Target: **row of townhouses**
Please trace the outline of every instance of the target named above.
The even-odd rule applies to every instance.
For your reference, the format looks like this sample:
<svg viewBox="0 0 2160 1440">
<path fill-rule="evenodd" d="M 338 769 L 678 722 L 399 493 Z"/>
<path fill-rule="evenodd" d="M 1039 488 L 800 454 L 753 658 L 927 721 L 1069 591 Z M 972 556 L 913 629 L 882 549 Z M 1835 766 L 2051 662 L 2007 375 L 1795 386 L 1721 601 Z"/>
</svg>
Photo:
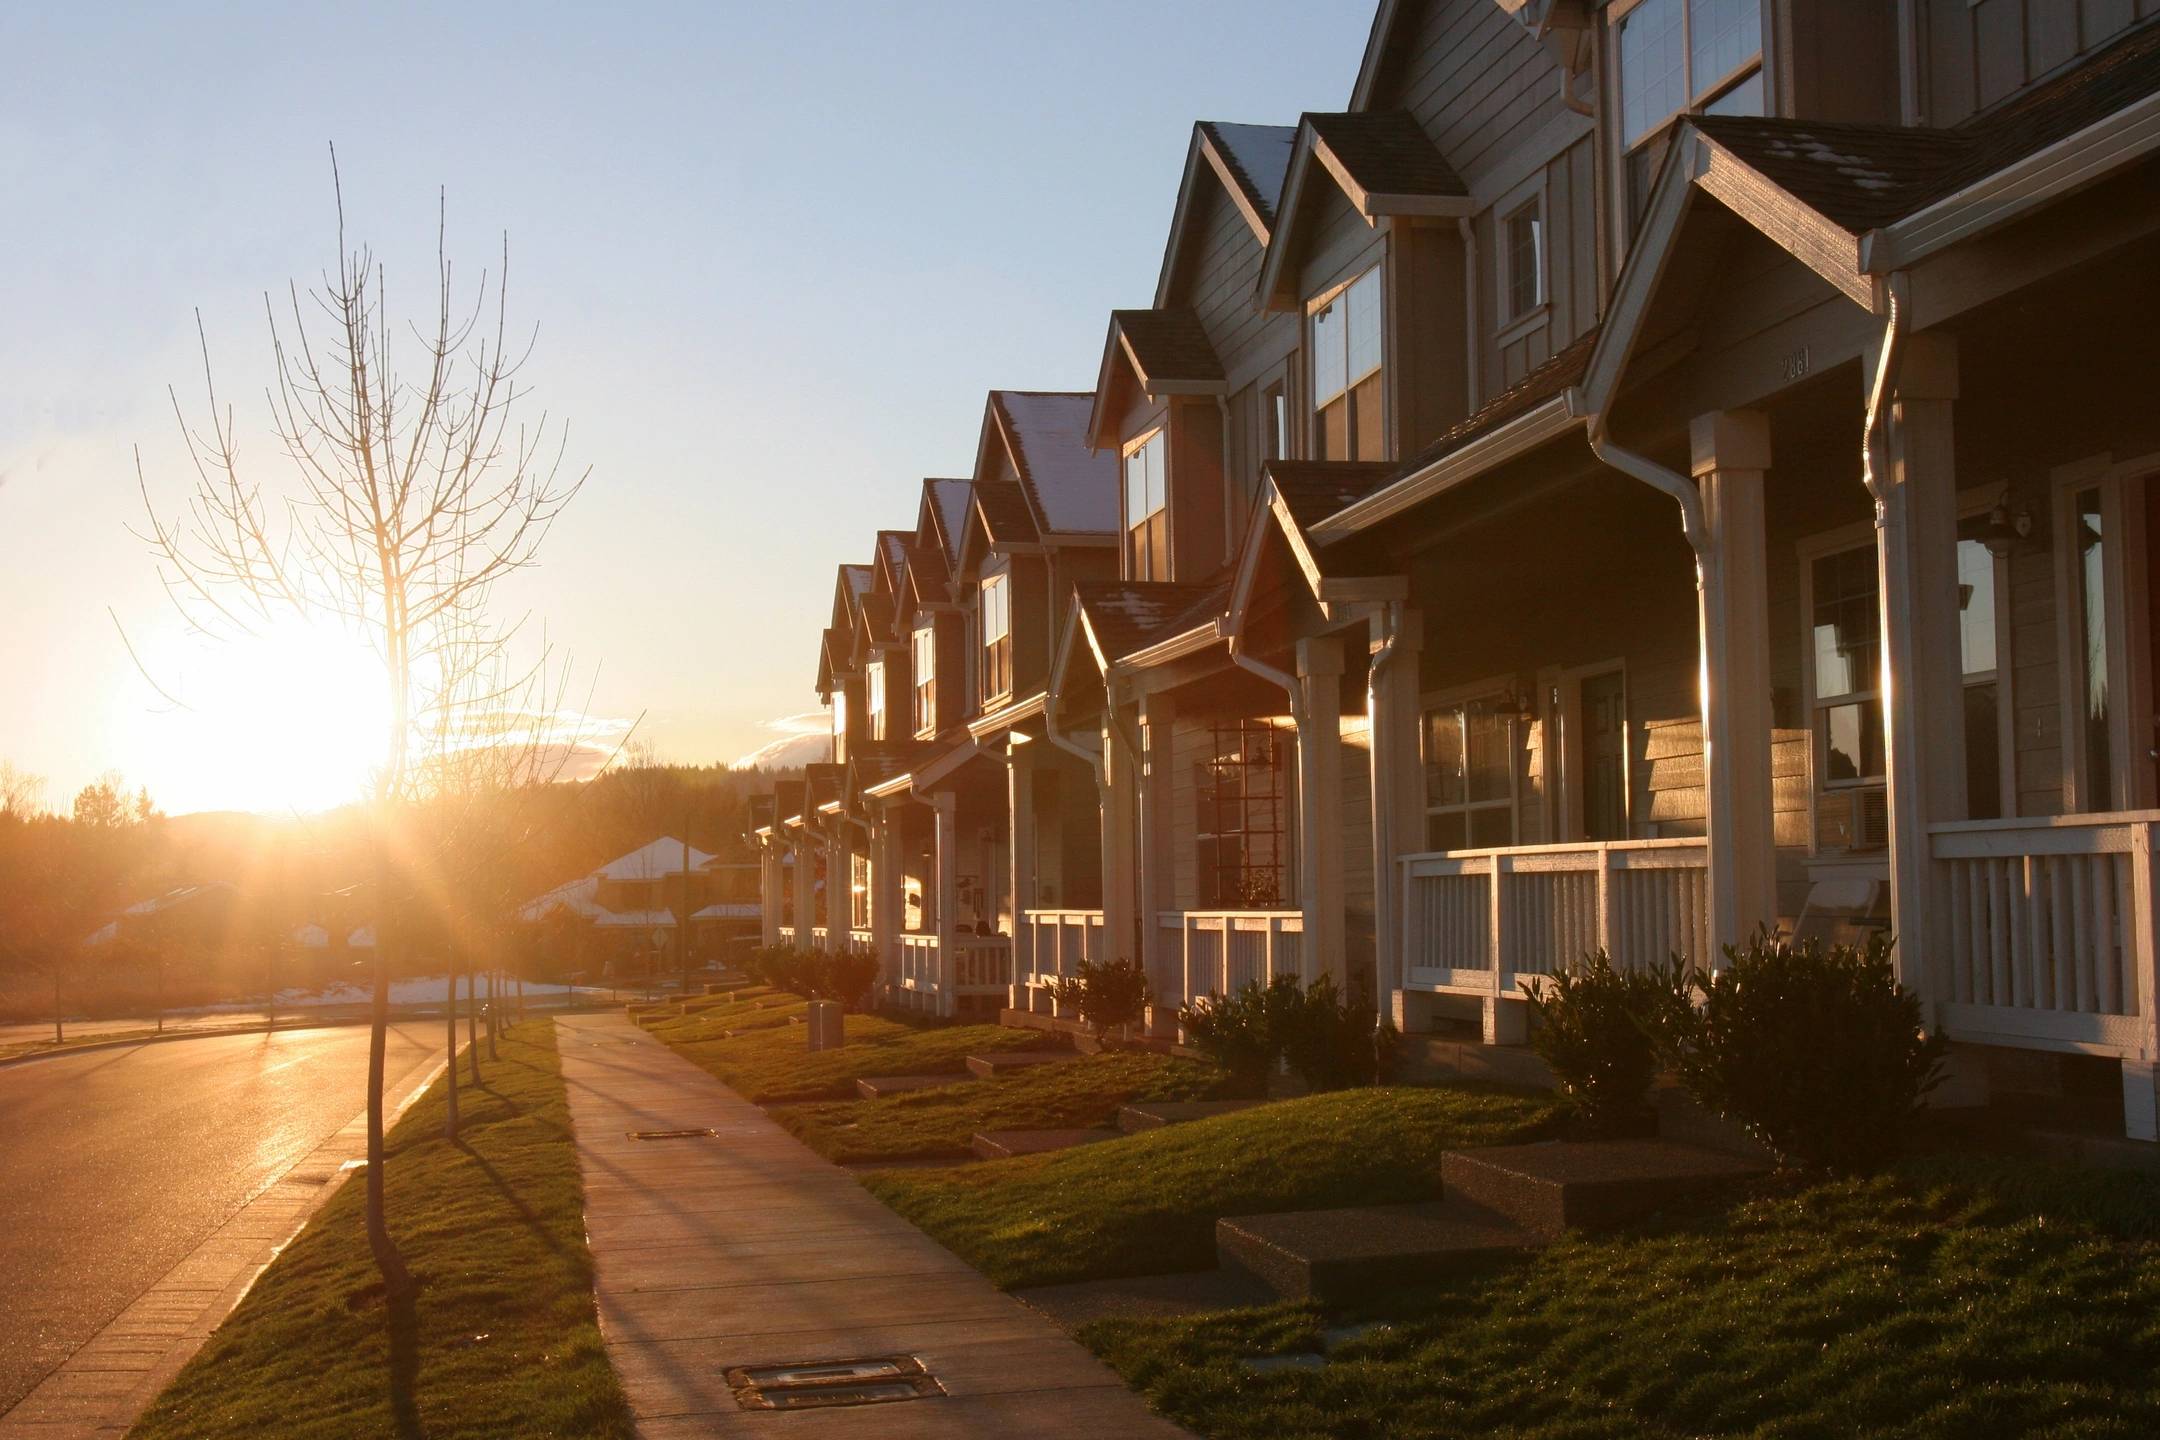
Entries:
<svg viewBox="0 0 2160 1440">
<path fill-rule="evenodd" d="M 1625 964 L 1716 953 L 1760 928 L 1844 938 L 1892 931 L 1902 977 L 1961 1050 L 1965 1080 L 2074 1054 L 2120 1060 L 2128 1132 L 2155 1135 L 2156 694 L 2160 681 L 2160 34 L 2151 0 L 1382 0 L 1345 110 L 1274 125 L 1202 121 L 1193 127 L 1154 295 L 1110 317 L 1092 390 L 990 393 L 971 467 L 928 481 L 837 577 L 815 685 L 832 710 L 833 756 L 757 803 L 768 943 L 871 946 L 889 999 L 939 1012 L 1051 1009 L 1047 983 L 1086 957 L 1141 960 L 1167 1031 L 1181 1002 L 1276 974 L 1329 975 L 1410 1033 L 1475 1024 L 1489 1044 L 1522 1042 L 1521 984 L 1601 945 Z"/>
</svg>

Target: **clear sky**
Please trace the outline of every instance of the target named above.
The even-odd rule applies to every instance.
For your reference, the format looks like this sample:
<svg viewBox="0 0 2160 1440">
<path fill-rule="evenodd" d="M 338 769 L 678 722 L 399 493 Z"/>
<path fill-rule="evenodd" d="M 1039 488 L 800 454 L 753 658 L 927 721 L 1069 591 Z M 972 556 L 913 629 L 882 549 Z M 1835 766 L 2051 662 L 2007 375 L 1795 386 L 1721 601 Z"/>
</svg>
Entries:
<svg viewBox="0 0 2160 1440">
<path fill-rule="evenodd" d="M 911 525 L 920 477 L 967 470 L 987 388 L 1089 388 L 1110 309 L 1149 301 L 1193 119 L 1283 123 L 1345 103 L 1371 18 L 1372 0 L 853 4 L 101 5 L 0 6 L 0 699 L 0 758 L 45 775 L 53 805 L 107 768 L 148 785 L 167 810 L 320 806 L 356 792 L 364 754 L 371 716 L 318 646 L 208 647 L 183 635 L 128 524 L 137 518 L 136 446 L 155 494 L 175 502 L 188 480 L 166 386 L 200 413 L 194 313 L 201 310 L 220 383 L 269 478 L 282 481 L 261 428 L 269 369 L 262 296 L 335 265 L 327 143 L 337 143 L 351 224 L 388 265 L 393 303 L 429 285 L 437 188 L 448 189 L 450 251 L 462 275 L 488 267 L 509 232 L 512 316 L 540 328 L 529 379 L 595 477 L 506 606 L 531 609 L 578 664 L 602 722 L 639 714 L 663 756 L 686 762 L 730 761 L 772 739 L 769 722 L 813 707 L 814 650 L 837 562 L 868 559 L 872 529 Z M 114 617 L 186 710 L 164 703 L 129 660 Z"/>
</svg>

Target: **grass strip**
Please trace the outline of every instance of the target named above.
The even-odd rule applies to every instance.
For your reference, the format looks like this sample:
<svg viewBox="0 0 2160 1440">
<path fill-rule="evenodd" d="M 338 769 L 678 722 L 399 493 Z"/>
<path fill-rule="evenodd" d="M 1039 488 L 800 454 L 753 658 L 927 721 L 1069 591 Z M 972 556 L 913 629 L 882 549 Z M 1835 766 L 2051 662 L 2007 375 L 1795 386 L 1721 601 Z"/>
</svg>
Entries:
<svg viewBox="0 0 2160 1440">
<path fill-rule="evenodd" d="M 1005 1288 L 1212 1268 L 1214 1221 L 1222 1216 L 1423 1199 L 1435 1194 L 1442 1151 L 1530 1139 L 1552 1121 L 1551 1100 L 1483 1087 L 1352 1089 L 1296 1099 L 1069 1150 L 948 1170 L 877 1172 L 864 1181 L 887 1204 Z"/>
<path fill-rule="evenodd" d="M 966 1155 L 976 1132 L 989 1129 L 1090 1127 L 1111 1123 L 1121 1105 L 1137 1100 L 1205 1099 L 1221 1083 L 1221 1071 L 1200 1062 L 1145 1052 L 1110 1052 L 1026 1069 L 996 1079 L 970 1080 L 875 1100 L 836 1101 L 787 1106 L 773 1117 L 822 1156 L 844 1162 Z"/>
<path fill-rule="evenodd" d="M 645 1028 L 746 1099 L 761 1104 L 851 1097 L 858 1078 L 889 1075 L 964 1074 L 967 1057 L 989 1051 L 1040 1048 L 1049 1043 L 1041 1033 L 986 1024 L 925 1027 L 870 1014 L 848 1014 L 844 1021 L 845 1044 L 837 1049 L 811 1053 L 803 1026 L 786 1023 L 749 1030 L 709 1012 L 654 1021 Z"/>
<path fill-rule="evenodd" d="M 1214 1440 L 1357 1440 L 1454 1435 L 1503 1435 L 1526 1440 L 1723 1435 L 1919 1437 L 2142 1437 L 2160 1433 L 2160 1180 L 1999 1158 L 1947 1157 L 1914 1162 L 1884 1177 L 1761 1194 L 1615 1234 L 1573 1236 L 1522 1261 L 1359 1310 L 1328 1315 L 1309 1305 L 1288 1305 L 1180 1319 L 1099 1321 L 1080 1334 L 1167 1416 Z M 1322 1351 L 1322 1325 L 1360 1319 L 1379 1325 L 1329 1352 L 1325 1366 L 1253 1372 L 1246 1358 Z"/>
<path fill-rule="evenodd" d="M 444 1092 L 439 1080 L 388 1136 L 385 1180 L 391 1229 L 422 1287 L 413 1300 L 386 1306 L 365 1240 L 363 1184 L 357 1176 L 337 1191 L 131 1432 L 135 1440 L 201 1440 L 303 1434 L 323 1440 L 394 1435 L 444 1437 L 632 1437 L 632 1417 L 602 1347 L 594 1309 L 591 1266 L 583 1238 L 582 1191 L 551 1019 L 517 1025 L 500 1042 L 500 1059 L 483 1063 L 485 1089 L 461 1088 L 461 1142 L 443 1140 Z"/>
</svg>

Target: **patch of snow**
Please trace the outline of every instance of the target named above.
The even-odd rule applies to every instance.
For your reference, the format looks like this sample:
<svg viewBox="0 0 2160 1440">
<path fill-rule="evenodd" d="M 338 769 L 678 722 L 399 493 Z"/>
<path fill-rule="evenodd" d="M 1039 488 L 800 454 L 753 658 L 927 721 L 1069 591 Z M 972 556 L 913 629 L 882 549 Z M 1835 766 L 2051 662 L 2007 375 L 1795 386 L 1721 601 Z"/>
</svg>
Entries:
<svg viewBox="0 0 2160 1440">
<path fill-rule="evenodd" d="M 1048 530 L 1058 533 L 1113 533 L 1118 529 L 1119 463 L 1115 453 L 1091 450 L 1087 430 L 1094 397 L 1090 394 L 1001 391 L 998 396 L 1009 419 L 1028 485 Z"/>
<path fill-rule="evenodd" d="M 1271 217 L 1278 208 L 1296 136 L 1295 127 L 1209 122 L 1223 148 L 1259 191 Z"/>
</svg>

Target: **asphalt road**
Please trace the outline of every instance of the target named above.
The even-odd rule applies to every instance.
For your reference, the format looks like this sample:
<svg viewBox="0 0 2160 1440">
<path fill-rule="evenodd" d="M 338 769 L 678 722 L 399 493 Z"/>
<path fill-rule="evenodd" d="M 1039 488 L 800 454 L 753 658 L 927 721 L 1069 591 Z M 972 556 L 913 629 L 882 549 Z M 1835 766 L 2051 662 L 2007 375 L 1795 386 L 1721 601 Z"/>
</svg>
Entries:
<svg viewBox="0 0 2160 1440">
<path fill-rule="evenodd" d="M 362 1110 L 369 1030 L 351 1027 L 195 1039 L 102 1050 L 0 1068 L 0 1414 L 8 1409 L 251 1198 Z M 443 1038 L 440 1022 L 393 1024 L 387 1053 L 386 1090 L 437 1056 Z"/>
</svg>

